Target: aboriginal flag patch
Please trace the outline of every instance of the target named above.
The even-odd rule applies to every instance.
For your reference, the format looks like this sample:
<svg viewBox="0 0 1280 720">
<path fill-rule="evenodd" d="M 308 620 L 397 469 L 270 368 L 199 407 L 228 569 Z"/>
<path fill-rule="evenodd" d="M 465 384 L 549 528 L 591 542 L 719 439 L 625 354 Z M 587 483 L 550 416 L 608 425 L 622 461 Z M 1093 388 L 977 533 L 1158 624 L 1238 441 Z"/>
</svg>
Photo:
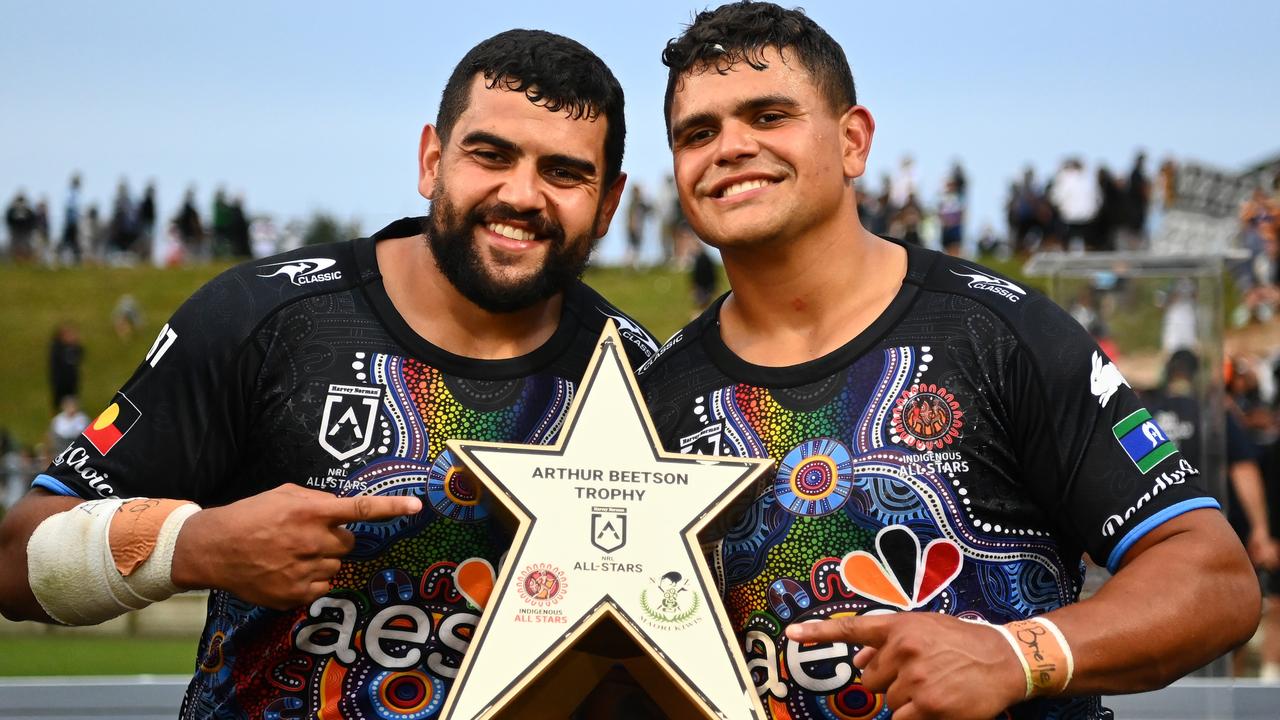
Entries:
<svg viewBox="0 0 1280 720">
<path fill-rule="evenodd" d="M 111 449 L 137 422 L 141 416 L 140 410 L 122 393 L 118 393 L 112 403 L 83 431 L 83 435 L 102 455 L 106 455 Z"/>
<path fill-rule="evenodd" d="M 1141 409 L 1134 412 L 1113 426 L 1113 434 L 1129 457 L 1144 475 L 1164 459 L 1177 452 L 1177 448 L 1155 421 L 1147 410 Z"/>
</svg>

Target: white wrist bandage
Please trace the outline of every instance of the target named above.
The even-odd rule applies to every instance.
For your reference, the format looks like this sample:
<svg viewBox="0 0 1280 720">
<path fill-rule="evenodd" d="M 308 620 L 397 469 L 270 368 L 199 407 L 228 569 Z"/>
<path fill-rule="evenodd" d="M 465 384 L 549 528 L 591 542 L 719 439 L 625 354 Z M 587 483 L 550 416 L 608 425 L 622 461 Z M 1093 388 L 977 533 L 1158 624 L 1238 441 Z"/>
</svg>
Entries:
<svg viewBox="0 0 1280 720">
<path fill-rule="evenodd" d="M 136 498 L 128 500 L 112 499 L 85 502 L 69 510 L 47 517 L 34 531 L 27 545 L 28 579 L 34 595 L 48 615 L 57 622 L 70 625 L 92 625 L 165 599 L 181 590 L 171 580 L 173 552 L 182 524 L 201 507 L 192 503 Z"/>
</svg>

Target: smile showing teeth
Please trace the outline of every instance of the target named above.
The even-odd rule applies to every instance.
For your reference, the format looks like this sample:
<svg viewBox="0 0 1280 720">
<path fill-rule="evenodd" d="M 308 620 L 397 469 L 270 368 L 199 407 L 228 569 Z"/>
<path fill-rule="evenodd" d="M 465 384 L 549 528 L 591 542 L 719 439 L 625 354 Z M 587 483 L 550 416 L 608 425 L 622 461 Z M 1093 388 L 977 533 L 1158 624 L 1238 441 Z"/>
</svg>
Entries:
<svg viewBox="0 0 1280 720">
<path fill-rule="evenodd" d="M 728 187 L 721 192 L 721 197 L 726 198 L 751 190 L 766 186 L 772 184 L 770 180 L 758 179 L 736 183 Z"/>
<path fill-rule="evenodd" d="M 536 238 L 536 234 L 509 225 L 498 223 L 491 223 L 486 226 L 490 231 L 503 236 L 507 238 L 522 241 L 531 241 Z"/>
</svg>

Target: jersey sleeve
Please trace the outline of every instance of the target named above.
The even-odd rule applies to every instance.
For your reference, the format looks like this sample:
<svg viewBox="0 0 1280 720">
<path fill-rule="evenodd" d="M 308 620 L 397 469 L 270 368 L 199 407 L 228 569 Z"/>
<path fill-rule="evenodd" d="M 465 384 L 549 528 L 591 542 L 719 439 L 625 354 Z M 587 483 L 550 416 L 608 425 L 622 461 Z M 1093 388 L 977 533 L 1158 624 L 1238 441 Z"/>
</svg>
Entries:
<svg viewBox="0 0 1280 720">
<path fill-rule="evenodd" d="M 631 368 L 634 371 L 641 367 L 656 353 L 658 346 L 653 336 L 642 326 L 632 318 L 613 308 L 602 308 L 603 313 L 615 322 L 620 338 Z"/>
<path fill-rule="evenodd" d="M 1020 323 L 1020 340 L 1009 359 L 1002 401 L 1008 408 L 1010 429 L 1028 488 L 1039 505 L 1056 521 L 1062 533 L 1114 573 L 1124 555 L 1138 540 L 1167 520 L 1194 509 L 1220 507 L 1203 489 L 1199 470 L 1182 455 L 1138 397 L 1116 365 L 1074 319 L 1042 295 L 1030 299 Z"/>
<path fill-rule="evenodd" d="M 232 270 L 210 282 L 185 302 L 162 328 L 140 366 L 81 435 L 55 456 L 50 466 L 31 484 L 59 494 L 86 498 L 148 496 L 186 499 L 202 502 L 218 494 L 216 485 L 234 469 L 250 423 L 252 387 L 259 364 L 250 336 L 260 314 L 242 275 Z"/>
<path fill-rule="evenodd" d="M 597 336 L 601 332 L 608 321 L 612 321 L 615 325 L 631 369 L 635 371 L 658 351 L 658 343 L 649 331 L 636 320 L 618 308 L 593 289 L 581 282 L 569 287 L 566 291 L 566 301 L 572 309 L 579 312 L 585 326 Z"/>
</svg>

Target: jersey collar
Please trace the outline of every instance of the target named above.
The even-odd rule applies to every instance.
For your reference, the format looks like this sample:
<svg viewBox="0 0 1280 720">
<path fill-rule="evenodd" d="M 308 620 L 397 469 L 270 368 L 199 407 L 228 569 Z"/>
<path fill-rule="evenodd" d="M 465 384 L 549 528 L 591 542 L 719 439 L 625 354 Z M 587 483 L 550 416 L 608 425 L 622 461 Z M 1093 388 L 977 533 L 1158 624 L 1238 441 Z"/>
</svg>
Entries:
<svg viewBox="0 0 1280 720">
<path fill-rule="evenodd" d="M 884 238 L 904 247 L 908 255 L 908 268 L 902 284 L 894 298 L 884 312 L 865 329 L 840 347 L 820 357 L 791 366 L 766 366 L 753 364 L 736 355 L 724 342 L 720 332 L 719 315 L 722 306 L 729 293 L 722 295 L 695 321 L 699 327 L 704 350 L 715 365 L 733 381 L 763 387 L 797 387 L 814 383 L 841 371 L 883 339 L 904 316 L 917 296 L 923 281 L 936 257 L 937 253 L 891 238 Z"/>
</svg>

